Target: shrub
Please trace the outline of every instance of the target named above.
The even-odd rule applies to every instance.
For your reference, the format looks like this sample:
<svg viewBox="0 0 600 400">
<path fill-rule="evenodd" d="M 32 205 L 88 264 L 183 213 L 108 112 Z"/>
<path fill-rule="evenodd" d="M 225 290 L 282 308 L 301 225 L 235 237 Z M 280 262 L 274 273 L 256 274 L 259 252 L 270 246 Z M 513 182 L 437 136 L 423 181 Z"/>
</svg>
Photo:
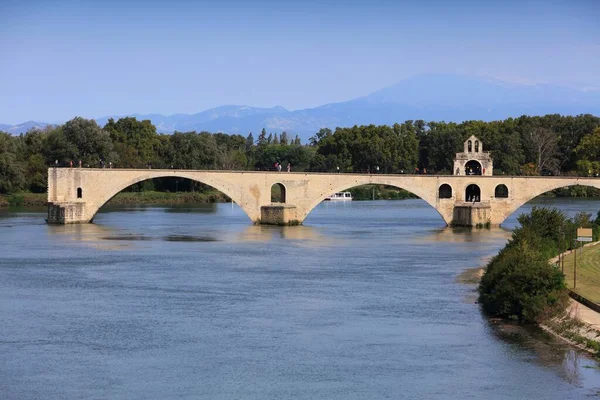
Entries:
<svg viewBox="0 0 600 400">
<path fill-rule="evenodd" d="M 25 202 L 25 200 L 24 195 L 20 194 L 16 194 L 9 196 L 8 201 L 8 202 L 10 206 L 20 207 L 24 206 Z"/>
<path fill-rule="evenodd" d="M 531 244 L 524 238 L 506 247 L 495 257 L 491 260 L 480 283 L 479 290 L 479 300 L 485 312 L 491 315 L 508 318 L 513 318 L 523 322 L 540 322 L 565 310 L 568 303 L 568 294 L 563 275 L 560 271 L 549 264 L 548 259 L 538 247 L 539 244 Z"/>
</svg>

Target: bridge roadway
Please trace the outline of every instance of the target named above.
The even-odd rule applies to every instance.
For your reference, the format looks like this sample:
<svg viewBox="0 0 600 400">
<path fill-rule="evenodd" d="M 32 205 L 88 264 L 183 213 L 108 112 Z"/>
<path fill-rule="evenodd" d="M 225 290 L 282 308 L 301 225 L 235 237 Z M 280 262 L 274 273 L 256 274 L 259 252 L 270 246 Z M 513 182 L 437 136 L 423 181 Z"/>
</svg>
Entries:
<svg viewBox="0 0 600 400">
<path fill-rule="evenodd" d="M 314 207 L 330 195 L 359 185 L 372 184 L 388 185 L 408 190 L 425 201 L 437 210 L 446 223 L 470 226 L 488 222 L 492 225 L 499 225 L 523 204 L 541 194 L 557 188 L 579 185 L 600 188 L 600 178 L 568 177 L 480 176 L 453 176 L 329 173 L 201 170 L 50 168 L 48 172 L 48 223 L 90 223 L 100 208 L 115 195 L 131 185 L 148 179 L 170 177 L 184 178 L 210 185 L 228 196 L 239 205 L 254 223 L 283 224 L 300 224 Z M 273 185 L 279 185 L 285 195 L 284 202 L 271 203 L 271 190 Z"/>
</svg>

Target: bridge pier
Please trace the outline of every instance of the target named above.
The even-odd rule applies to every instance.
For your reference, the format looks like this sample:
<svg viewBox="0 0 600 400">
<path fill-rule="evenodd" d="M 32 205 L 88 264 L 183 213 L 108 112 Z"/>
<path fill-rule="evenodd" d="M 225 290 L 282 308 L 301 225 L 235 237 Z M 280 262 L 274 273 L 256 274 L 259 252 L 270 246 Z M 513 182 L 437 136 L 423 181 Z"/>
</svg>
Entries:
<svg viewBox="0 0 600 400">
<path fill-rule="evenodd" d="M 467 227 L 482 226 L 488 224 L 492 225 L 492 212 L 491 207 L 489 203 L 469 203 L 457 202 L 454 207 L 453 213 L 452 226 L 463 226 Z M 493 225 L 495 226 L 499 225 L 499 223 Z"/>
<path fill-rule="evenodd" d="M 81 202 L 48 202 L 47 224 L 64 224 L 87 223 L 92 220 L 86 218 L 85 209 L 85 203 Z"/>
<path fill-rule="evenodd" d="M 260 224 L 269 225 L 300 225 L 301 223 L 298 218 L 296 206 L 282 203 L 272 203 L 272 204 L 261 207 L 261 215 Z"/>
</svg>

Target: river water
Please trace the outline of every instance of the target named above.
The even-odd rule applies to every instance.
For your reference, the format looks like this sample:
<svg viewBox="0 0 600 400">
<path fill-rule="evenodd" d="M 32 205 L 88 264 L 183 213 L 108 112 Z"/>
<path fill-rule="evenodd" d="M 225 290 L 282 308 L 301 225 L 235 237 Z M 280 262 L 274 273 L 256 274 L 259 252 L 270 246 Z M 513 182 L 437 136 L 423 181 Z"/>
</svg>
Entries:
<svg viewBox="0 0 600 400">
<path fill-rule="evenodd" d="M 482 316 L 475 302 L 474 287 L 455 282 L 462 270 L 478 265 L 501 248 L 511 233 L 507 229 L 475 230 L 444 228 L 442 218 L 422 200 L 321 203 L 299 227 L 252 226 L 239 207 L 223 204 L 195 207 L 127 207 L 103 209 L 92 225 L 46 226 L 43 211 L 0 212 L 0 399 L 287 399 L 574 399 L 600 397 L 600 363 L 536 330 L 495 323 Z M 545 200 L 570 213 L 582 210 L 597 213 L 600 201 L 567 200 Z M 509 228 L 516 226 L 515 214 L 504 224 Z"/>
</svg>

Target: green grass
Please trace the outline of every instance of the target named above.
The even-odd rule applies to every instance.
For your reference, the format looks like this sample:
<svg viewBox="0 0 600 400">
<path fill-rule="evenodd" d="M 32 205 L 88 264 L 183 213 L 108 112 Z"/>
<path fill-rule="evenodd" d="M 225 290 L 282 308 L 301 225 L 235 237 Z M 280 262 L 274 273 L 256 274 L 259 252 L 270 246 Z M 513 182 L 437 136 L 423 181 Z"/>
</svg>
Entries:
<svg viewBox="0 0 600 400">
<path fill-rule="evenodd" d="M 214 191 L 204 193 L 196 192 L 179 192 L 175 193 L 169 192 L 143 191 L 145 192 L 120 192 L 106 204 L 160 204 L 164 205 L 175 204 L 212 203 L 230 201 L 229 198 L 220 192 Z"/>
<path fill-rule="evenodd" d="M 28 207 L 45 206 L 47 203 L 47 193 L 15 193 L 17 194 L 5 195 L 0 195 L 0 207 L 5 207 L 9 206 L 14 207 Z"/>
<path fill-rule="evenodd" d="M 584 247 L 582 253 L 578 249 L 577 258 L 577 284 L 575 289 L 573 289 L 574 279 L 574 254 L 572 253 L 565 257 L 564 266 L 564 271 L 566 278 L 567 286 L 591 301 L 600 304 L 600 244 L 592 246 Z"/>
</svg>

